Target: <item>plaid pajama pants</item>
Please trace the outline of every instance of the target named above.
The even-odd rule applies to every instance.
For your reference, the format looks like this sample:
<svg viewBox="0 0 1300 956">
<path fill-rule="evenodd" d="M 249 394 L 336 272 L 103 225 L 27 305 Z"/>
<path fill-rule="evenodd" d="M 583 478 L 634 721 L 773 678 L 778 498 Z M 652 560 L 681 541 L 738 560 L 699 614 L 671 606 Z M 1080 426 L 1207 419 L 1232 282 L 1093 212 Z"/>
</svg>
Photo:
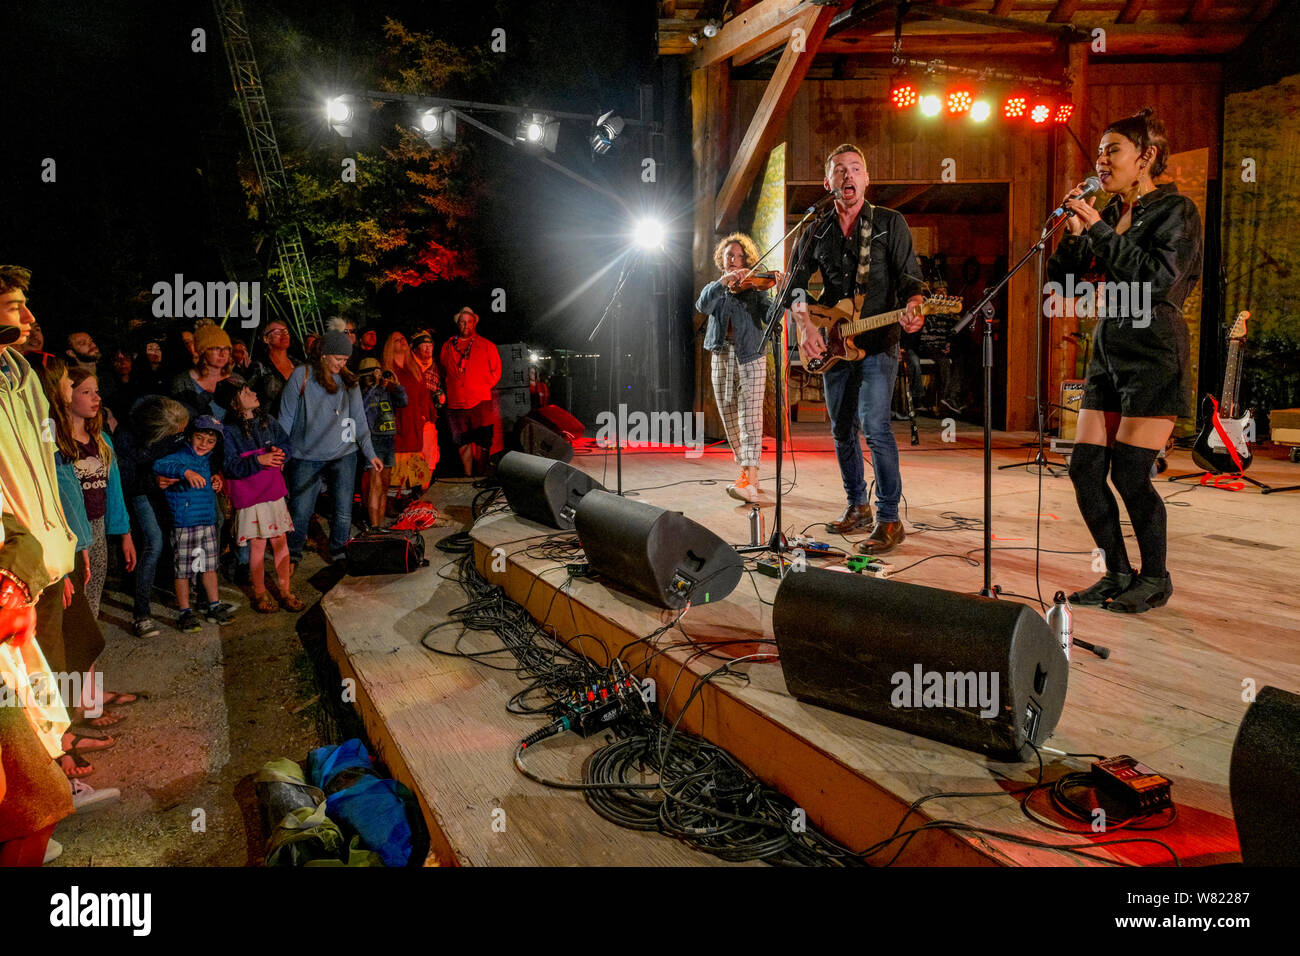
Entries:
<svg viewBox="0 0 1300 956">
<path fill-rule="evenodd" d="M 734 347 L 727 343 L 725 350 L 712 352 L 712 380 L 715 397 L 727 439 L 736 461 L 743 467 L 758 466 L 761 458 L 763 405 L 766 377 L 766 355 L 761 356 L 750 362 L 742 364 L 737 362 Z"/>
</svg>

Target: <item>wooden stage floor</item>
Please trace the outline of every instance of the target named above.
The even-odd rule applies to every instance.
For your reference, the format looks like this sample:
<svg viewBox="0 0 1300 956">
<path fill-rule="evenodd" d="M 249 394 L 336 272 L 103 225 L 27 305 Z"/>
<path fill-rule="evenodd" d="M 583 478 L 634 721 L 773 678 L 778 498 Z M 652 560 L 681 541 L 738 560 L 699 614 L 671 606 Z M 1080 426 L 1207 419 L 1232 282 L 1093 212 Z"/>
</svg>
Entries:
<svg viewBox="0 0 1300 956">
<path fill-rule="evenodd" d="M 1055 845 L 1152 836 L 1172 846 L 1185 866 L 1239 860 L 1228 791 L 1229 753 L 1253 686 L 1300 690 L 1300 598 L 1294 590 L 1300 495 L 1233 492 L 1157 480 L 1167 501 L 1173 598 L 1166 608 L 1135 617 L 1075 608 L 1075 636 L 1113 649 L 1108 661 L 1074 649 L 1065 711 L 1048 746 L 1069 753 L 1129 754 L 1170 777 L 1180 817 L 1171 827 L 1153 833 L 1061 834 L 1030 822 L 1012 795 L 930 799 L 903 827 L 940 819 Z M 347 578 L 324 599 L 332 650 L 343 674 L 356 679 L 357 701 L 380 756 L 421 797 L 440 861 L 466 864 L 719 864 L 665 837 L 620 830 L 592 813 L 579 794 L 548 790 L 513 771 L 513 744 L 538 725 L 505 714 L 505 701 L 522 685 L 510 675 L 421 649 L 418 638 L 464 598 L 457 584 L 439 579 L 435 565 L 403 578 Z M 856 850 L 893 834 L 909 803 L 932 793 L 1017 790 L 1035 779 L 1037 765 L 1007 764 L 799 702 L 787 693 L 778 661 L 763 657 L 736 662 L 733 674 L 711 680 L 681 725 L 718 743 L 807 811 L 808 820 Z M 915 447 L 899 434 L 909 538 L 888 560 L 900 581 L 973 594 L 981 588 L 982 506 L 980 432 L 964 425 L 948 443 L 931 421 Z M 613 651 L 671 621 L 675 615 L 589 579 L 567 579 L 561 564 L 527 556 L 523 549 L 549 530 L 503 512 L 480 519 L 473 532 L 479 569 L 563 636 L 586 633 Z M 1029 467 L 994 472 L 992 581 L 1011 599 L 1077 588 L 1094 580 L 1090 539 L 1079 517 L 1068 477 L 1042 477 Z M 777 581 L 749 574 L 725 601 L 690 609 L 676 629 L 656 639 L 652 670 L 665 713 L 676 716 L 693 682 L 729 657 L 773 652 L 770 606 Z M 748 541 L 748 510 L 722 491 L 737 471 L 725 446 L 690 459 L 680 450 L 640 450 L 623 454 L 624 489 L 654 505 L 681 511 L 733 543 Z M 787 456 L 783 523 L 788 536 L 807 532 L 835 546 L 845 542 L 813 524 L 837 518 L 844 501 L 826 425 L 795 425 L 795 471 Z M 1093 865 L 1093 860 L 967 830 L 940 828 L 922 832 L 897 859 L 900 865 Z M 536 757 L 539 773 L 576 780 L 589 743 L 566 736 L 551 740 Z M 1148 842 L 1089 848 L 1094 860 L 1167 866 L 1169 852 Z M 1258 456 L 1250 475 L 1276 486 L 1300 482 L 1300 466 Z M 589 446 L 572 463 L 614 488 L 614 456 Z M 994 466 L 1029 459 L 1023 434 L 995 433 Z M 465 484 L 439 484 L 430 493 L 446 512 L 462 515 L 472 491 Z M 770 441 L 763 461 L 763 508 L 770 528 L 774 486 Z M 1087 767 L 1088 759 L 1048 755 L 1046 778 Z M 1187 452 L 1173 452 L 1169 474 L 1193 470 Z M 492 569 L 491 551 L 500 546 L 510 555 L 504 571 Z M 1040 792 L 1033 809 L 1060 824 Z M 624 658 L 635 667 L 648 652 L 638 644 Z M 1035 524 L 1041 518 L 1041 550 L 1035 579 Z M 493 828 L 495 808 L 508 822 L 504 832 Z"/>
</svg>

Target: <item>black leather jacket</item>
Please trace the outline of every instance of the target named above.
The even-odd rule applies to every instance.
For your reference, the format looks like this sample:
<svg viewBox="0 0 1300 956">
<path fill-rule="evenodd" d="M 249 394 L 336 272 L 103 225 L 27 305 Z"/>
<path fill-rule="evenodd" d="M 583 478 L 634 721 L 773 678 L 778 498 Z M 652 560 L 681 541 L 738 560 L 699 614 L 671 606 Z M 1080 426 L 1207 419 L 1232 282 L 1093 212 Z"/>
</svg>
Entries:
<svg viewBox="0 0 1300 956">
<path fill-rule="evenodd" d="M 869 207 L 865 202 L 848 238 L 844 236 L 833 209 L 829 215 L 813 222 L 802 237 L 792 262 L 798 261 L 798 251 L 806 242 L 813 242 L 811 252 L 791 279 L 790 290 L 805 290 L 811 274 L 820 269 L 825 287 L 817 303 L 831 306 L 859 291 L 866 291 L 861 315 L 871 316 L 903 307 L 911 296 L 926 293 L 926 285 L 921 277 L 910 231 L 902 214 L 886 207 Z M 871 262 L 867 290 L 855 290 L 860 218 L 870 208 L 872 212 Z M 900 325 L 891 325 L 858 335 L 856 345 L 870 355 L 896 348 L 900 335 Z"/>
<path fill-rule="evenodd" d="M 1077 237 L 1066 236 L 1048 262 L 1049 279 L 1067 286 L 1070 276 L 1076 284 L 1097 273 L 1109 281 L 1149 283 L 1153 322 L 1182 322 L 1182 305 L 1200 278 L 1202 263 L 1202 223 L 1193 200 L 1180 194 L 1174 184 L 1163 184 L 1134 203 L 1129 230 L 1120 235 L 1113 230 L 1122 215 L 1122 201 L 1118 195 L 1101 211 L 1101 220 Z M 1123 326 L 1131 317 L 1118 315 L 1116 322 Z"/>
</svg>

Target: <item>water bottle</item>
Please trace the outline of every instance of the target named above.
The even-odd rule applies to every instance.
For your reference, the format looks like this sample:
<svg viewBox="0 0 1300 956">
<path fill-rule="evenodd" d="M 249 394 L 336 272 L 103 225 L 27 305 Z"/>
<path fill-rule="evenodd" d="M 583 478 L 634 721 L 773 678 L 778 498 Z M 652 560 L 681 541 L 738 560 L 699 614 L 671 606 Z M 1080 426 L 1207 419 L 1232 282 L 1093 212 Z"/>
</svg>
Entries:
<svg viewBox="0 0 1300 956">
<path fill-rule="evenodd" d="M 1068 661 L 1069 660 L 1072 641 L 1072 611 L 1063 591 L 1057 591 L 1054 597 L 1054 605 L 1047 611 L 1046 622 L 1059 643 Z"/>
<path fill-rule="evenodd" d="M 756 505 L 751 508 L 749 515 L 749 523 L 751 539 L 750 545 L 755 546 L 764 544 L 763 537 L 763 522 L 760 507 Z"/>
</svg>

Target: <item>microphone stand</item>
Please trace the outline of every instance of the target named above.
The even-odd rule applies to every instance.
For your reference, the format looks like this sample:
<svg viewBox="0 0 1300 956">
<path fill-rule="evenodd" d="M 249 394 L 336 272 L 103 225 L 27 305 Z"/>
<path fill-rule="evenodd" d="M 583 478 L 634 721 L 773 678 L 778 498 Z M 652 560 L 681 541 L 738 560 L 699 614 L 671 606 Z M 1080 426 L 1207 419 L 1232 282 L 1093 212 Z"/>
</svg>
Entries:
<svg viewBox="0 0 1300 956">
<path fill-rule="evenodd" d="M 783 578 L 786 572 L 783 554 L 790 550 L 782 529 L 782 503 L 783 499 L 782 468 L 785 434 L 785 417 L 789 410 L 784 391 L 783 369 L 788 357 L 788 349 L 785 339 L 785 324 L 783 320 L 793 275 L 799 271 L 812 246 L 811 241 L 799 250 L 796 242 L 799 255 L 779 288 L 769 308 L 766 325 L 761 338 L 765 348 L 767 342 L 772 340 L 775 352 L 774 375 L 777 409 L 776 432 L 776 502 L 772 534 L 766 544 L 734 547 L 735 552 L 742 555 L 770 552 L 776 555 L 779 576 Z M 801 220 L 760 257 L 760 261 L 792 235 L 804 227 L 824 203 L 820 202 L 809 207 Z M 835 199 L 834 194 L 826 198 Z"/>
<path fill-rule="evenodd" d="M 950 339 L 960 333 L 982 314 L 984 319 L 982 346 L 984 405 L 983 464 L 984 580 L 980 595 L 992 598 L 998 597 L 998 589 L 991 584 L 992 518 L 991 498 L 992 490 L 992 432 L 993 300 L 1032 256 L 1039 255 L 1040 278 L 1042 267 L 1042 256 L 1048 239 L 1064 224 L 1066 216 L 1059 216 L 1054 226 L 1050 218 L 1044 225 L 1039 241 L 1029 249 L 1002 279 L 988 291 L 982 300 L 969 310 L 950 334 Z M 1038 323 L 1041 347 L 1042 288 L 1041 282 L 1038 297 Z M 1040 453 L 1043 433 L 1039 431 Z"/>
<path fill-rule="evenodd" d="M 622 308 L 621 293 L 635 266 L 635 259 L 640 254 L 634 251 L 629 251 L 625 260 L 613 293 L 602 314 L 589 336 L 589 342 L 593 340 L 613 308 L 618 305 L 618 314 L 611 323 L 611 363 L 609 397 L 611 409 L 615 417 L 616 476 L 618 496 L 623 496 L 621 461 L 622 435 L 622 423 L 624 416 L 620 415 L 618 406 L 615 402 L 615 386 L 620 366 L 620 352 L 619 332 Z"/>
</svg>

